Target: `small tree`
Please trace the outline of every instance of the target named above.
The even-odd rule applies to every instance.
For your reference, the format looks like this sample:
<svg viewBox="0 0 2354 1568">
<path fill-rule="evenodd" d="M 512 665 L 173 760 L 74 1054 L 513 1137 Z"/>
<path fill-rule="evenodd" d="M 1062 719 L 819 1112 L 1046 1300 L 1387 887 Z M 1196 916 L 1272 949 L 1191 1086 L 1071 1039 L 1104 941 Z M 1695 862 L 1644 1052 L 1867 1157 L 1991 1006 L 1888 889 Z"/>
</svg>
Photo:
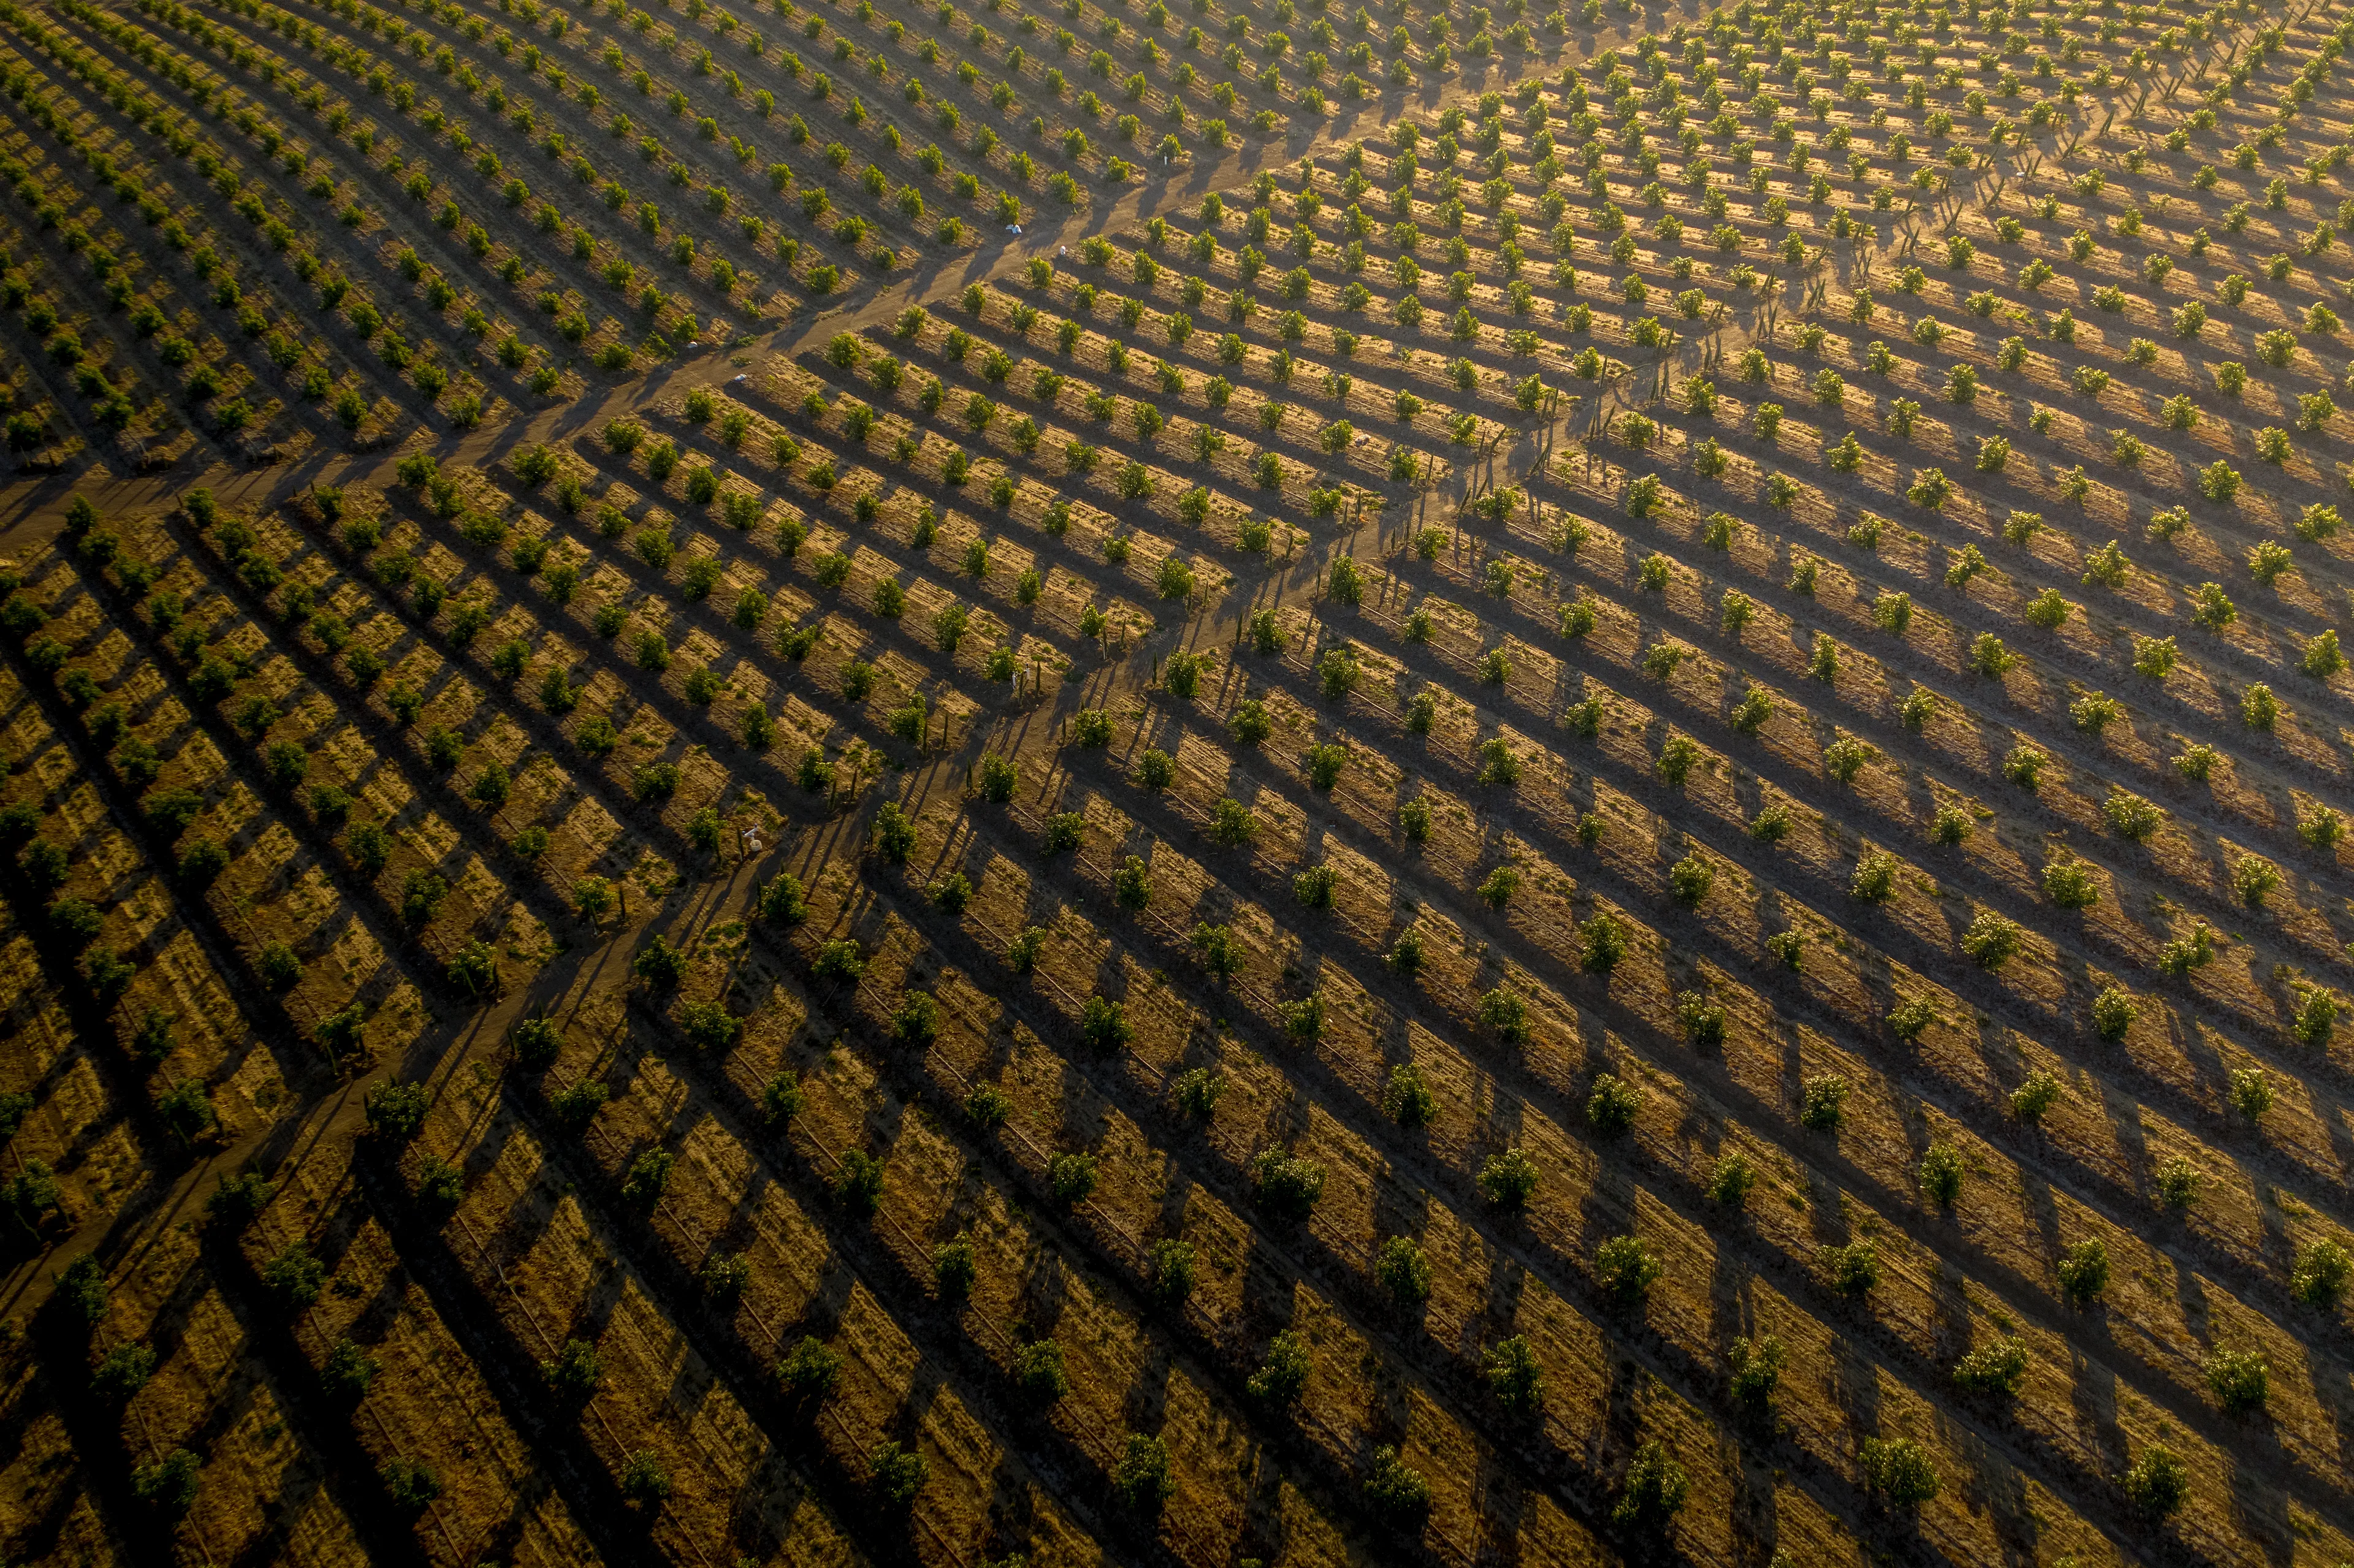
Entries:
<svg viewBox="0 0 2354 1568">
<path fill-rule="evenodd" d="M 1416 1520 L 1428 1510 L 1430 1491 L 1427 1479 L 1404 1461 L 1395 1446 L 1384 1446 L 1375 1449 L 1364 1491 L 1369 1505 L 1376 1513 L 1394 1520 Z"/>
<path fill-rule="evenodd" d="M 326 1276 L 325 1265 L 311 1254 L 305 1243 L 299 1238 L 281 1248 L 265 1264 L 261 1272 L 262 1282 L 288 1306 L 299 1309 L 316 1302 Z"/>
<path fill-rule="evenodd" d="M 854 1213 L 871 1215 L 878 1207 L 885 1185 L 885 1166 L 883 1160 L 854 1148 L 842 1153 L 838 1169 L 832 1182 L 832 1191 L 836 1200 Z"/>
<path fill-rule="evenodd" d="M 411 1514 L 420 1513 L 441 1494 L 442 1488 L 436 1471 L 425 1463 L 397 1457 L 380 1467 L 379 1477 L 396 1507 Z"/>
<path fill-rule="evenodd" d="M 196 1499 L 200 1489 L 198 1457 L 185 1448 L 175 1448 L 160 1460 L 135 1466 L 131 1476 L 133 1495 L 159 1512 L 174 1515 L 184 1514 Z"/>
<path fill-rule="evenodd" d="M 1630 1466 L 1618 1499 L 1611 1513 L 1612 1524 L 1632 1535 L 1652 1540 L 1664 1536 L 1685 1502 L 1691 1485 L 1686 1472 L 1667 1453 L 1662 1444 L 1653 1439 L 1642 1445 Z"/>
<path fill-rule="evenodd" d="M 2117 986 L 2108 986 L 2101 991 L 2093 1004 L 2092 1014 L 2096 1033 L 2102 1040 L 2113 1043 L 2123 1038 L 2140 1011 L 2139 1005 L 2128 991 Z"/>
<path fill-rule="evenodd" d="M 1508 1414 L 1524 1418 L 1533 1415 L 1543 1405 L 1545 1377 L 1525 1336 L 1513 1336 L 1490 1348 L 1485 1354 L 1485 1368 L 1490 1389 Z"/>
<path fill-rule="evenodd" d="M 2179 1212 L 2187 1210 L 2196 1203 L 2203 1179 L 2202 1171 L 2186 1157 L 2177 1156 L 2162 1163 L 2156 1171 L 2153 1180 L 2153 1191 L 2161 1206 L 2169 1211 Z"/>
<path fill-rule="evenodd" d="M 1540 1174 L 1536 1162 L 1516 1146 L 1490 1155 L 1476 1179 L 1484 1197 L 1501 1209 L 1515 1210 L 1522 1209 L 1539 1183 Z"/>
<path fill-rule="evenodd" d="M 2016 923 L 1992 910 L 1982 910 L 1974 918 L 1962 938 L 1961 945 L 1965 954 L 1987 970 L 1999 969 L 2019 950 L 2023 936 L 2021 929 Z"/>
<path fill-rule="evenodd" d="M 1843 1106 L 1850 1091 L 1849 1082 L 1840 1075 L 1827 1074 L 1808 1076 L 1803 1079 L 1799 1118 L 1802 1127 L 1814 1131 L 1837 1131 L 1843 1121 Z"/>
<path fill-rule="evenodd" d="M 731 1253 L 715 1249 L 706 1255 L 696 1269 L 695 1277 L 705 1297 L 716 1303 L 730 1304 L 738 1299 L 751 1280 L 752 1266 L 748 1257 L 741 1253 Z"/>
<path fill-rule="evenodd" d="M 1040 1404 L 1052 1404 L 1068 1392 L 1070 1384 L 1062 1347 L 1051 1339 L 1041 1339 L 1016 1348 L 1012 1373 L 1016 1385 L 1027 1398 Z"/>
<path fill-rule="evenodd" d="M 1823 1246 L 1819 1254 L 1829 1285 L 1838 1294 L 1847 1297 L 1861 1297 L 1875 1287 L 1879 1278 L 1876 1245 L 1870 1239 L 1861 1239 L 1841 1246 Z"/>
<path fill-rule="evenodd" d="M 1313 1366 L 1305 1342 L 1298 1333 L 1288 1330 L 1277 1334 L 1270 1343 L 1265 1362 L 1246 1381 L 1246 1389 L 1252 1398 L 1272 1404 L 1287 1404 L 1298 1399 L 1306 1387 Z"/>
<path fill-rule="evenodd" d="M 1585 1106 L 1589 1127 L 1598 1137 L 1616 1138 L 1630 1128 L 1641 1109 L 1646 1097 L 1641 1089 L 1612 1074 L 1598 1075 Z"/>
<path fill-rule="evenodd" d="M 625 1202 L 638 1208 L 650 1208 L 659 1202 L 665 1192 L 675 1163 L 675 1156 L 666 1150 L 655 1149 L 643 1151 L 634 1158 L 625 1171 L 620 1186 L 620 1195 Z"/>
<path fill-rule="evenodd" d="M 541 1373 L 558 1398 L 572 1403 L 584 1402 L 595 1393 L 602 1380 L 601 1360 L 593 1343 L 577 1338 L 567 1340 L 553 1359 L 541 1363 Z"/>
<path fill-rule="evenodd" d="M 1387 1239 L 1376 1253 L 1373 1270 L 1375 1279 L 1400 1307 L 1416 1307 L 1428 1298 L 1433 1269 L 1426 1255 L 1413 1239 L 1400 1234 Z"/>
<path fill-rule="evenodd" d="M 1755 1166 L 1745 1154 L 1736 1149 L 1721 1153 L 1714 1164 L 1705 1193 L 1712 1202 L 1737 1208 L 1743 1204 L 1756 1178 Z"/>
<path fill-rule="evenodd" d="M 953 1304 L 961 1302 L 969 1298 L 977 1276 L 977 1255 L 969 1235 L 960 1234 L 935 1247 L 932 1255 L 935 1292 L 943 1302 Z"/>
<path fill-rule="evenodd" d="M 832 1393 L 837 1386 L 844 1363 L 843 1356 L 812 1336 L 803 1336 L 778 1363 L 775 1373 L 787 1394 L 803 1398 L 822 1398 Z"/>
<path fill-rule="evenodd" d="M 914 825 L 896 802 L 885 801 L 878 811 L 873 825 L 872 841 L 876 853 L 885 863 L 895 865 L 904 864 L 916 846 L 916 831 Z"/>
<path fill-rule="evenodd" d="M 1194 1251 L 1191 1244 L 1177 1239 L 1163 1239 L 1155 1243 L 1150 1255 L 1148 1275 L 1152 1293 L 1166 1305 L 1175 1305 L 1190 1295 L 1194 1284 Z"/>
<path fill-rule="evenodd" d="M 1134 1027 L 1125 1019 L 1124 1003 L 1098 996 L 1090 996 L 1083 1006 L 1080 1023 L 1081 1038 L 1090 1049 L 1103 1053 L 1117 1051 L 1126 1046 L 1133 1038 Z"/>
<path fill-rule="evenodd" d="M 2239 1415 L 2264 1408 L 2268 1395 L 2268 1364 L 2261 1352 L 2223 1348 L 2211 1354 L 2204 1368 L 2205 1382 L 2225 1413 Z"/>
<path fill-rule="evenodd" d="M 364 1394 L 380 1368 L 380 1362 L 348 1338 L 341 1338 L 331 1349 L 322 1367 L 321 1383 L 331 1395 L 344 1403 L 354 1403 Z"/>
<path fill-rule="evenodd" d="M 1399 1125 L 1409 1128 L 1426 1126 L 1435 1118 L 1437 1100 L 1418 1065 L 1412 1064 L 1399 1064 L 1393 1067 L 1383 1094 L 1382 1106 L 1384 1113 Z"/>
<path fill-rule="evenodd" d="M 2005 1335 L 1973 1349 L 1956 1362 L 1953 1374 L 1955 1383 L 1965 1392 L 2015 1396 L 2020 1392 L 2029 1362 L 2029 1351 L 2025 1340 Z"/>
<path fill-rule="evenodd" d="M 2104 1242 L 2094 1237 L 2073 1245 L 2063 1253 L 2054 1270 L 2062 1297 L 2072 1305 L 2082 1308 L 2098 1300 L 2109 1279 L 2110 1263 Z"/>
<path fill-rule="evenodd" d="M 276 1184 L 261 1176 L 258 1171 L 249 1170 L 233 1176 L 223 1176 L 207 1203 L 207 1219 L 232 1232 L 242 1230 L 270 1202 L 276 1192 Z"/>
<path fill-rule="evenodd" d="M 1092 1193 L 1098 1181 L 1097 1161 L 1094 1156 L 1080 1151 L 1056 1154 L 1049 1160 L 1047 1172 L 1049 1186 L 1057 1202 L 1066 1206 L 1075 1206 L 1086 1201 Z"/>
<path fill-rule="evenodd" d="M 870 1482 L 878 1497 L 891 1509 L 903 1510 L 914 1500 L 928 1478 L 928 1463 L 922 1454 L 896 1442 L 885 1441 L 875 1446 L 868 1455 Z"/>
<path fill-rule="evenodd" d="M 687 965 L 687 957 L 684 949 L 674 946 L 663 935 L 657 934 L 632 959 L 631 969 L 652 991 L 674 991 L 684 979 Z"/>
<path fill-rule="evenodd" d="M 1936 1496 L 1941 1481 L 1927 1454 L 1913 1439 L 1901 1437 L 1893 1440 L 1869 1439 L 1863 1444 L 1860 1458 L 1864 1488 L 1900 1508 L 1916 1506 Z"/>
<path fill-rule="evenodd" d="M 1625 956 L 1628 950 L 1628 938 L 1624 925 L 1608 911 L 1601 911 L 1579 927 L 1582 966 L 1590 973 L 1607 975 Z"/>
<path fill-rule="evenodd" d="M 126 1343 L 111 1348 L 91 1375 L 91 1390 L 104 1399 L 118 1403 L 128 1400 L 146 1384 L 155 1363 L 155 1352 L 144 1344 Z"/>
<path fill-rule="evenodd" d="M 1292 1154 L 1287 1150 L 1272 1148 L 1261 1151 L 1253 1161 L 1251 1169 L 1254 1187 L 1261 1202 L 1282 1216 L 1296 1219 L 1304 1218 L 1320 1196 L 1326 1179 L 1325 1168 L 1317 1161 Z"/>
<path fill-rule="evenodd" d="M 1121 907 L 1132 911 L 1140 911 L 1148 906 L 1153 895 L 1149 865 L 1140 856 L 1129 855 L 1124 859 L 1114 878 L 1114 896 Z"/>
<path fill-rule="evenodd" d="M 388 1140 L 404 1143 L 413 1139 L 420 1128 L 431 1100 L 424 1084 L 385 1081 L 373 1086 L 366 1094 L 363 1104 L 365 1120 L 370 1134 Z"/>
<path fill-rule="evenodd" d="M 1787 1348 L 1777 1337 L 1768 1335 L 1755 1339 L 1736 1337 L 1727 1348 L 1731 1391 L 1736 1402 L 1748 1410 L 1759 1414 L 1768 1409 L 1787 1357 Z"/>
<path fill-rule="evenodd" d="M 1114 1495 L 1129 1511 L 1145 1515 L 1155 1514 L 1173 1489 L 1167 1449 L 1158 1436 L 1131 1433 L 1119 1460 L 1114 1465 L 1110 1478 Z"/>
<path fill-rule="evenodd" d="M 1606 1240 L 1596 1252 L 1595 1275 L 1597 1287 L 1622 1308 L 1638 1304 L 1664 1270 L 1664 1265 L 1651 1254 L 1646 1243 L 1636 1235 L 1621 1235 Z"/>
<path fill-rule="evenodd" d="M 2301 1303 L 2333 1311 L 2354 1274 L 2354 1257 L 2334 1238 L 2326 1237 L 2310 1243 L 2299 1251 L 2290 1279 L 2291 1295 Z"/>
<path fill-rule="evenodd" d="M 1933 1205 L 1945 1206 L 1952 1204 L 1959 1195 L 1964 1177 L 1964 1163 L 1958 1151 L 1948 1142 L 1934 1141 L 1922 1159 L 1919 1175 L 1923 1194 Z"/>
<path fill-rule="evenodd" d="M 2152 1444 L 2122 1478 L 2127 1499 L 2137 1509 L 2154 1520 L 2165 1520 L 2179 1510 L 2189 1495 L 2190 1480 L 2188 1466 L 2163 1444 Z"/>
<path fill-rule="evenodd" d="M 56 1298 L 62 1309 L 69 1309 L 80 1316 L 85 1325 L 95 1325 L 107 1315 L 111 1295 L 106 1272 L 94 1255 L 86 1253 L 75 1258 L 58 1277 Z"/>
</svg>

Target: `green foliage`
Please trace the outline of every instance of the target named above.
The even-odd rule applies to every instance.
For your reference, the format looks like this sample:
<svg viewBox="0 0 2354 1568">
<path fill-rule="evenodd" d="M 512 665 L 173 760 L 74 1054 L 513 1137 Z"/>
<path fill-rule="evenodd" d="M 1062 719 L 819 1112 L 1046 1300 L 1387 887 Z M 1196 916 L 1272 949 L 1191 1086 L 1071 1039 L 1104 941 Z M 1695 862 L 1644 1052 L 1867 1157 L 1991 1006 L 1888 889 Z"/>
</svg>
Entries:
<svg viewBox="0 0 2354 1568">
<path fill-rule="evenodd" d="M 878 1443 L 868 1454 L 869 1482 L 877 1498 L 886 1507 L 895 1510 L 907 1509 L 919 1494 L 928 1478 L 928 1463 L 922 1454 L 891 1440 Z"/>
<path fill-rule="evenodd" d="M 1174 1097 L 1181 1112 L 1195 1119 L 1206 1119 L 1214 1113 L 1214 1107 L 1227 1086 L 1224 1073 L 1206 1067 L 1197 1067 L 1179 1075 L 1174 1086 Z"/>
<path fill-rule="evenodd" d="M 330 1350 L 322 1366 L 321 1376 L 322 1383 L 332 1397 L 345 1403 L 355 1403 L 365 1393 L 382 1366 L 380 1361 L 348 1338 L 341 1338 Z"/>
<path fill-rule="evenodd" d="M 2046 864 L 2041 876 L 2045 895 L 2060 908 L 2072 911 L 2088 907 L 2098 900 L 2099 885 L 2088 863 L 2062 851 Z"/>
<path fill-rule="evenodd" d="M 2084 1308 L 2098 1300 L 2109 1282 L 2110 1262 L 2105 1244 L 2096 1237 L 2072 1245 L 2063 1253 L 2055 1266 L 2055 1275 L 2062 1298 L 2073 1307 Z"/>
<path fill-rule="evenodd" d="M 803 1336 L 777 1364 L 774 1372 L 787 1395 L 803 1399 L 822 1399 L 836 1391 L 845 1362 L 843 1356 L 812 1336 Z"/>
<path fill-rule="evenodd" d="M 1867 1238 L 1839 1246 L 1826 1245 L 1820 1249 L 1819 1255 L 1828 1282 L 1835 1292 L 1843 1296 L 1861 1296 L 1876 1287 L 1879 1277 L 1876 1245 Z"/>
<path fill-rule="evenodd" d="M 1940 1486 L 1939 1477 L 1926 1452 L 1908 1437 L 1891 1440 L 1866 1439 L 1859 1457 L 1864 1489 L 1900 1507 L 1914 1507 L 1935 1497 Z"/>
<path fill-rule="evenodd" d="M 159 1460 L 134 1466 L 130 1485 L 133 1496 L 158 1512 L 175 1516 L 186 1512 L 193 1504 L 200 1489 L 198 1457 L 185 1447 L 175 1447 Z"/>
<path fill-rule="evenodd" d="M 111 1348 L 91 1374 L 91 1388 L 101 1398 L 118 1403 L 128 1400 L 146 1384 L 156 1362 L 155 1352 L 146 1345 L 126 1341 Z"/>
<path fill-rule="evenodd" d="M 1631 1128 L 1646 1099 L 1643 1090 L 1614 1075 L 1606 1073 L 1597 1075 L 1586 1104 L 1588 1126 L 1597 1136 L 1608 1138 L 1622 1135 Z"/>
<path fill-rule="evenodd" d="M 1981 967 L 1989 970 L 1999 969 L 2018 952 L 2023 938 L 2023 931 L 2016 923 L 1992 910 L 1982 910 L 1975 916 L 1964 934 L 1961 944 L 1964 953 Z"/>
<path fill-rule="evenodd" d="M 396 1457 L 386 1462 L 379 1469 L 379 1477 L 395 1506 L 407 1513 L 420 1513 L 441 1494 L 442 1489 L 438 1474 L 429 1465 L 402 1457 Z"/>
<path fill-rule="evenodd" d="M 284 1245 L 267 1261 L 260 1273 L 263 1283 L 289 1307 L 299 1308 L 307 1307 L 316 1301 L 326 1277 L 325 1265 L 311 1254 L 305 1243 L 298 1239 Z"/>
<path fill-rule="evenodd" d="M 2125 1473 L 2123 1482 L 2126 1497 L 2136 1509 L 2154 1519 L 2165 1519 L 2179 1511 L 2190 1495 L 2190 1472 L 2183 1461 L 2163 1444 L 2151 1444 Z"/>
<path fill-rule="evenodd" d="M 404 1143 L 416 1136 L 429 1107 L 430 1097 L 424 1084 L 386 1080 L 371 1086 L 363 1099 L 364 1117 L 370 1135 Z"/>
<path fill-rule="evenodd" d="M 2062 1091 L 2059 1080 L 2050 1073 L 2039 1068 L 2031 1071 L 2024 1081 L 2009 1096 L 2008 1103 L 2010 1113 L 2016 1119 L 2031 1124 L 2038 1122 L 2061 1097 Z"/>
<path fill-rule="evenodd" d="M 1761 1412 L 1769 1405 L 1787 1360 L 1787 1349 L 1777 1336 L 1766 1335 L 1755 1339 L 1736 1337 L 1727 1348 L 1730 1391 L 1737 1404 L 1752 1413 Z"/>
<path fill-rule="evenodd" d="M 1739 1207 L 1755 1182 L 1756 1174 L 1754 1163 L 1740 1150 L 1729 1150 L 1720 1154 L 1712 1168 L 1706 1193 L 1711 1202 L 1731 1207 Z"/>
<path fill-rule="evenodd" d="M 1893 854 L 1884 850 L 1870 851 L 1861 857 L 1851 876 L 1850 896 L 1868 903 L 1884 903 L 1893 895 L 1900 863 Z"/>
<path fill-rule="evenodd" d="M 1477 1184 L 1489 1202 L 1502 1209 L 1516 1210 L 1522 1208 L 1540 1182 L 1540 1174 L 1534 1160 L 1516 1147 L 1489 1156 L 1477 1178 Z"/>
<path fill-rule="evenodd" d="M 2014 1397 L 2021 1391 L 2031 1357 L 2025 1340 L 2004 1334 L 1975 1348 L 1957 1361 L 1952 1375 L 1956 1387 L 1969 1393 Z"/>
<path fill-rule="evenodd" d="M 1173 1239 L 1163 1239 L 1153 1244 L 1149 1263 L 1149 1280 L 1154 1295 L 1167 1306 L 1182 1302 L 1193 1290 L 1195 1276 L 1194 1252 L 1190 1243 Z"/>
<path fill-rule="evenodd" d="M 1159 1437 L 1131 1432 L 1119 1459 L 1114 1466 L 1110 1478 L 1114 1497 L 1130 1512 L 1145 1515 L 1156 1514 L 1173 1489 L 1167 1449 Z"/>
<path fill-rule="evenodd" d="M 2263 1409 L 2268 1395 L 2269 1365 L 2260 1351 L 2220 1348 L 2209 1356 L 2203 1369 L 2204 1379 L 2221 1409 L 2236 1416 Z"/>
<path fill-rule="evenodd" d="M 1017 1347 L 1012 1367 L 1013 1382 L 1024 1396 L 1038 1404 L 1051 1404 L 1069 1392 L 1070 1383 L 1061 1345 L 1050 1339 L 1041 1339 Z"/>
<path fill-rule="evenodd" d="M 1925 1153 L 1918 1171 L 1923 1195 L 1930 1203 L 1948 1207 L 1959 1197 L 1966 1168 L 1959 1153 L 1949 1142 L 1936 1141 Z"/>
<path fill-rule="evenodd" d="M 1066 1206 L 1075 1206 L 1086 1201 L 1092 1193 L 1098 1181 L 1098 1163 L 1094 1156 L 1082 1152 L 1062 1152 L 1050 1157 L 1047 1167 L 1048 1186 L 1057 1202 Z"/>
<path fill-rule="evenodd" d="M 1428 1257 L 1410 1236 L 1396 1235 L 1385 1241 L 1376 1254 L 1373 1271 L 1375 1280 L 1400 1307 L 1416 1308 L 1428 1298 L 1433 1270 Z"/>
<path fill-rule="evenodd" d="M 2302 1303 L 2327 1310 L 2334 1310 L 2354 1275 L 2354 1255 L 2334 1237 L 2323 1237 L 2299 1248 L 2289 1282 L 2292 1298 Z"/>
<path fill-rule="evenodd" d="M 1428 1510 L 1430 1496 L 1429 1483 L 1419 1472 L 1405 1463 L 1395 1446 L 1383 1446 L 1375 1450 L 1364 1490 L 1368 1505 L 1380 1516 L 1394 1520 L 1416 1520 Z"/>
<path fill-rule="evenodd" d="M 1850 1086 L 1845 1077 L 1835 1074 L 1808 1075 L 1803 1080 L 1799 1114 L 1801 1126 L 1814 1131 L 1837 1131 L 1842 1122 L 1844 1103 L 1850 1092 Z"/>
<path fill-rule="evenodd" d="M 2272 1107 L 2273 1091 L 2267 1075 L 2260 1066 L 2235 1069 L 2232 1075 L 2227 1097 L 2233 1109 L 2252 1123 L 2258 1120 Z"/>
<path fill-rule="evenodd" d="M 1587 973 L 1606 975 L 1623 959 L 1628 950 L 1628 933 L 1624 923 L 1607 910 L 1597 912 L 1578 927 L 1581 964 Z"/>
<path fill-rule="evenodd" d="M 1614 1526 L 1641 1540 L 1663 1538 L 1691 1491 L 1689 1477 L 1656 1439 L 1644 1443 L 1637 1451 L 1610 1516 Z"/>
<path fill-rule="evenodd" d="M 1664 1266 L 1640 1237 L 1622 1234 L 1606 1240 L 1597 1249 L 1593 1271 L 1597 1287 L 1623 1308 L 1638 1304 L 1664 1271 Z"/>
<path fill-rule="evenodd" d="M 1326 1171 L 1321 1164 L 1277 1147 L 1262 1150 L 1254 1160 L 1251 1166 L 1252 1183 L 1261 1202 L 1276 1213 L 1293 1219 L 1303 1218 L 1320 1196 L 1326 1181 Z"/>
<path fill-rule="evenodd" d="M 1409 1063 L 1394 1065 L 1386 1082 L 1382 1097 L 1383 1112 L 1399 1125 L 1409 1128 L 1427 1126 L 1437 1114 L 1437 1099 L 1418 1065 Z"/>
<path fill-rule="evenodd" d="M 1246 1391 L 1253 1399 L 1272 1404 L 1288 1404 L 1299 1398 L 1305 1390 L 1313 1368 L 1305 1340 L 1296 1332 L 1287 1330 L 1274 1336 L 1263 1364 L 1246 1381 Z"/>
<path fill-rule="evenodd" d="M 1546 1380 L 1527 1338 L 1515 1335 L 1489 1349 L 1483 1357 L 1488 1383 L 1500 1405 L 1510 1414 L 1524 1419 L 1533 1415 L 1543 1405 Z"/>
</svg>

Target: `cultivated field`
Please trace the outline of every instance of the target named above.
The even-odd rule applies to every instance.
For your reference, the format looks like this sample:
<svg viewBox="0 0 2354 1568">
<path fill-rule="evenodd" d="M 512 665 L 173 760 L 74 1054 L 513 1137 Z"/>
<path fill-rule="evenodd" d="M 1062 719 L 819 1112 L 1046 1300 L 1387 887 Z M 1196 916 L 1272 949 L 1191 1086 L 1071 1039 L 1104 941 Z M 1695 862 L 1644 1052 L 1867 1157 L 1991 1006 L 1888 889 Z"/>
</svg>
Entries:
<svg viewBox="0 0 2354 1568">
<path fill-rule="evenodd" d="M 2354 114 L 2340 108 L 2354 15 L 2316 4 L 1496 8 L 1407 0 L 749 6 L 0 0 L 0 356 L 11 482 L 0 527 L 0 1563 L 1187 1564 L 2198 1564 L 2333 1568 L 2353 1562 L 2354 677 Z"/>
</svg>

